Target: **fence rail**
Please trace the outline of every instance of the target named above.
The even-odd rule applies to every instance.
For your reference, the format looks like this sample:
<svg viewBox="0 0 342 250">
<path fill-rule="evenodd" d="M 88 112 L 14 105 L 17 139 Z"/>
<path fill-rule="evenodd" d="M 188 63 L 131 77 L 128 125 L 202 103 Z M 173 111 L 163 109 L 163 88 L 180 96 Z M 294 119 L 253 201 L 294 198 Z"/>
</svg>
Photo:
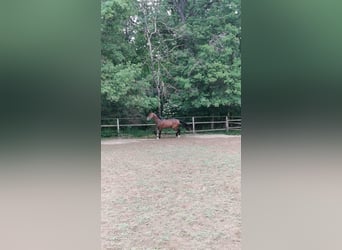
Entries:
<svg viewBox="0 0 342 250">
<path fill-rule="evenodd" d="M 192 117 L 177 117 L 183 120 L 192 127 L 192 131 L 186 132 L 187 133 L 209 132 L 212 131 L 225 131 L 227 132 L 232 131 L 241 130 L 241 117 L 233 117 L 229 118 L 228 116 L 224 117 L 220 116 L 196 116 Z M 101 120 L 101 129 L 109 129 L 116 130 L 116 135 L 129 134 L 126 130 L 134 127 L 139 129 L 139 127 L 143 130 L 150 130 L 151 127 L 155 127 L 155 123 L 141 123 L 142 119 L 140 118 L 106 118 Z M 140 120 L 140 123 L 136 121 Z M 165 133 L 168 134 L 168 132 Z"/>
</svg>

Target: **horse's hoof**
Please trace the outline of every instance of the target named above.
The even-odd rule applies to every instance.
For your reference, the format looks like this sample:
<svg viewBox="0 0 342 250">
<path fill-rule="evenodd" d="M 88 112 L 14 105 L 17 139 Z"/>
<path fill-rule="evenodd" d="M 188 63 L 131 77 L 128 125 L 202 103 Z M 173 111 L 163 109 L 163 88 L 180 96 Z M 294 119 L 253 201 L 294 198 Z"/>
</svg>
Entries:
<svg viewBox="0 0 342 250">
<path fill-rule="evenodd" d="M 180 135 L 178 135 L 177 138 L 180 138 Z"/>
<path fill-rule="evenodd" d="M 155 138 L 158 140 L 159 140 L 159 137 Z"/>
</svg>

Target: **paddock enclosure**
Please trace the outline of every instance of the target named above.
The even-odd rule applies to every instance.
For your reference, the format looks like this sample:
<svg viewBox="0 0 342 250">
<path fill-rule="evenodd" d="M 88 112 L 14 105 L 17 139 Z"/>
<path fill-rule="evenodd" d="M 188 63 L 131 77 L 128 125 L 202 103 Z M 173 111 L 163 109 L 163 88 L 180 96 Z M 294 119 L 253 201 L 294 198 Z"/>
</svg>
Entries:
<svg viewBox="0 0 342 250">
<path fill-rule="evenodd" d="M 241 137 L 224 135 L 182 135 L 181 138 L 143 139 L 102 139 L 101 144 L 101 233 L 102 249 L 218 249 L 241 250 Z"/>
</svg>

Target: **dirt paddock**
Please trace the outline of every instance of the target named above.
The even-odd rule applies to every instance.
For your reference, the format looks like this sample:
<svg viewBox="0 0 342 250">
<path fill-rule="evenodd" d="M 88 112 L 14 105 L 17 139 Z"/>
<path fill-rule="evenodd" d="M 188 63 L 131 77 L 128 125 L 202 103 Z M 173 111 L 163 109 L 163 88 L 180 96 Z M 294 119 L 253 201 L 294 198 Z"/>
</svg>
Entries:
<svg viewBox="0 0 342 250">
<path fill-rule="evenodd" d="M 101 196 L 102 202 L 101 229 L 102 249 L 218 249 L 241 250 L 241 190 L 240 186 L 241 176 L 241 136 L 214 135 L 200 136 L 185 135 L 178 139 L 171 137 L 163 138 L 159 140 L 151 139 L 108 139 L 102 140 L 101 145 L 102 168 L 101 172 L 102 184 Z"/>
</svg>

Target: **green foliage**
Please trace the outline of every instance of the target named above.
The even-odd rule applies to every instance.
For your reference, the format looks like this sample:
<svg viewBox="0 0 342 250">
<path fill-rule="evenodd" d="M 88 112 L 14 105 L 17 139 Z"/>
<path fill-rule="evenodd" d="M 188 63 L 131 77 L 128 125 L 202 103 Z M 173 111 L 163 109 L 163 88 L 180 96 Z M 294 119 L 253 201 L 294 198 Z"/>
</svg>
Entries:
<svg viewBox="0 0 342 250">
<path fill-rule="evenodd" d="M 111 137 L 116 136 L 118 136 L 116 129 L 115 130 L 111 128 L 102 128 L 101 131 L 101 138 Z"/>
<path fill-rule="evenodd" d="M 164 0 L 153 2 L 145 0 L 134 1 L 126 0 L 102 0 L 101 5 L 102 56 L 101 73 L 102 115 L 107 116 L 144 116 L 149 110 L 160 111 L 164 116 L 185 115 L 225 115 L 232 112 L 239 115 L 241 104 L 241 61 L 240 44 L 241 36 L 240 13 L 240 0 L 204 1 L 168 1 Z"/>
</svg>

